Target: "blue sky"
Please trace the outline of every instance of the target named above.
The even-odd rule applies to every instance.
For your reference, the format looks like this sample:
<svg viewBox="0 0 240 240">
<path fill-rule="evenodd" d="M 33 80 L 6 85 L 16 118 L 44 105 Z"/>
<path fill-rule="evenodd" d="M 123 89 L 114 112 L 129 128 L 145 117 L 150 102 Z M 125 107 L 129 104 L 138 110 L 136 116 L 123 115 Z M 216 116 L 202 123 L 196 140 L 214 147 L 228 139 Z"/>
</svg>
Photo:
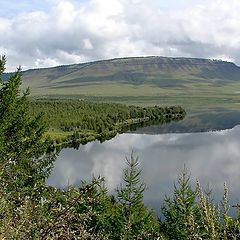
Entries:
<svg viewBox="0 0 240 240">
<path fill-rule="evenodd" d="M 47 11 L 51 6 L 51 5 L 50 1 L 40 0 L 0 0 L 0 7 L 1 5 L 0 12 L 0 17 L 4 17 L 11 18 L 23 12 L 29 12 L 38 10 Z"/>
<path fill-rule="evenodd" d="M 240 0 L 234 0 L 229 1 L 221 0 L 101 0 L 0 0 L 0 55 L 5 54 L 8 60 L 7 70 L 13 70 L 20 64 L 24 69 L 44 67 L 118 57 L 155 55 L 211 58 L 232 61 L 240 65 L 240 30 L 239 26 L 240 18 Z"/>
</svg>

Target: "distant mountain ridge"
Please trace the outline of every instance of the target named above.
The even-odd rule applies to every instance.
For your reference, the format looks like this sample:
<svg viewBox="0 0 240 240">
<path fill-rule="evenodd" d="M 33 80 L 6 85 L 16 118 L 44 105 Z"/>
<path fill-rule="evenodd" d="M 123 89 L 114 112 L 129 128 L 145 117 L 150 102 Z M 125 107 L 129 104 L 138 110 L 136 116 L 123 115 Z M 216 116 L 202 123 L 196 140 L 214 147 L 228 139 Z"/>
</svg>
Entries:
<svg viewBox="0 0 240 240">
<path fill-rule="evenodd" d="M 183 64 L 194 65 L 203 65 L 208 64 L 206 65 L 213 64 L 213 65 L 220 64 L 230 64 L 236 66 L 237 66 L 235 63 L 227 61 L 216 59 L 193 58 L 181 57 L 172 57 L 152 56 L 148 56 L 146 57 L 128 57 L 116 58 L 101 60 L 92 61 L 84 63 L 74 64 L 68 64 L 51 67 L 43 68 L 38 68 L 25 70 L 25 72 L 28 71 L 42 70 L 58 68 L 65 68 L 73 66 L 76 67 L 76 66 L 83 67 L 89 66 L 93 64 L 117 63 L 132 64 L 136 65 L 139 64 L 150 64 L 154 63 L 161 64 L 170 64 L 179 61 Z"/>
<path fill-rule="evenodd" d="M 152 56 L 147 57 L 135 57 L 117 58 L 106 60 L 101 60 L 84 63 L 74 64 L 55 66 L 56 67 L 43 68 L 31 69 L 23 71 L 23 75 L 27 74 L 43 72 L 44 71 L 49 71 L 51 72 L 56 70 L 63 71 L 62 74 L 66 73 L 70 73 L 74 71 L 80 70 L 85 68 L 89 68 L 101 65 L 104 66 L 111 65 L 115 67 L 117 66 L 120 67 L 118 64 L 122 66 L 137 66 L 156 65 L 160 68 L 158 69 L 166 70 L 166 67 L 173 68 L 174 71 L 182 67 L 189 67 L 184 70 L 190 70 L 189 68 L 194 67 L 200 69 L 203 67 L 211 68 L 212 67 L 217 68 L 218 71 L 224 68 L 224 67 L 230 70 L 235 70 L 239 75 L 240 69 L 237 65 L 232 62 L 225 61 L 212 59 L 193 58 L 177 57 L 168 57 Z"/>
<path fill-rule="evenodd" d="M 240 81 L 240 67 L 231 62 L 197 58 L 169 57 L 151 56 L 149 57 L 131 57 L 110 59 L 78 64 L 65 65 L 48 68 L 32 69 L 22 72 L 23 78 L 23 87 L 30 86 L 31 92 L 35 95 L 39 96 L 44 95 L 72 95 L 87 95 L 88 91 L 83 92 L 83 87 L 90 91 L 94 96 L 94 89 L 99 90 L 98 86 L 105 86 L 110 85 L 124 88 L 127 86 L 149 86 L 161 88 L 188 88 L 199 83 L 220 86 Z M 9 74 L 5 74 L 5 80 Z M 106 94 L 101 92 L 100 95 Z"/>
</svg>

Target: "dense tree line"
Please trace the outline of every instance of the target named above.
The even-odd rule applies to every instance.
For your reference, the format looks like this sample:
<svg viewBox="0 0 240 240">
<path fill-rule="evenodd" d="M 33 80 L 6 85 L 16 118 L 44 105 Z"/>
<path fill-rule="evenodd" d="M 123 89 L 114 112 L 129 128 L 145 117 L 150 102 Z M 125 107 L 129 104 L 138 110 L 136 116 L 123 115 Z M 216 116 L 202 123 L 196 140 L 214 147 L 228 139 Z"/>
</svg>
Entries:
<svg viewBox="0 0 240 240">
<path fill-rule="evenodd" d="M 32 116 L 30 109 L 30 104 L 27 97 L 28 91 L 20 93 L 21 74 L 19 69 L 15 74 L 11 75 L 8 81 L 3 83 L 0 92 L 0 239 L 75 239 L 110 240 L 157 239 L 167 240 L 178 239 L 211 239 L 215 240 L 226 239 L 240 239 L 240 217 L 229 217 L 228 191 L 225 185 L 221 208 L 212 202 L 210 193 L 206 193 L 197 182 L 196 186 L 190 186 L 190 176 L 184 168 L 175 185 L 173 195 L 166 198 L 162 208 L 163 220 L 158 219 L 151 209 L 146 208 L 143 202 L 143 195 L 146 187 L 141 178 L 141 170 L 137 159 L 132 155 L 126 159 L 127 166 L 123 171 L 122 183 L 116 190 L 115 194 L 109 194 L 102 178 L 96 178 L 88 183 L 84 182 L 78 187 L 70 187 L 62 190 L 46 185 L 46 180 L 51 170 L 55 155 L 47 153 L 49 142 L 45 140 L 44 133 L 46 129 L 42 115 Z M 5 58 L 0 58 L 0 74 L 4 71 Z M 239 210 L 238 203 L 235 208 Z"/>
<path fill-rule="evenodd" d="M 171 121 L 177 121 L 183 119 L 186 114 L 185 110 L 180 106 L 162 107 L 157 106 L 151 107 L 125 106 L 127 105 L 112 103 L 102 103 L 90 102 L 82 100 L 40 100 L 31 102 L 31 114 L 35 116 L 43 113 L 45 121 L 49 124 L 50 128 L 49 130 L 50 136 L 52 136 L 51 132 L 62 132 L 67 134 L 69 139 L 79 140 L 82 143 L 97 139 L 102 140 L 110 138 L 116 135 L 116 133 L 121 132 L 128 126 L 139 123 L 155 121 L 161 123 Z"/>
<path fill-rule="evenodd" d="M 59 100 L 45 101 L 41 100 L 32 102 L 32 107 L 31 111 L 34 114 L 44 113 L 44 117 L 51 127 L 63 130 L 63 131 L 86 130 L 94 130 L 99 132 L 111 128 L 116 124 L 123 122 L 130 119 L 135 119 L 146 118 L 150 120 L 170 119 L 175 120 L 184 118 L 185 114 L 184 109 L 179 106 L 163 107 L 146 107 L 144 108 L 136 106 L 128 106 L 120 104 L 112 103 L 102 103 L 90 102 L 82 100 L 68 100 L 70 101 Z"/>
</svg>

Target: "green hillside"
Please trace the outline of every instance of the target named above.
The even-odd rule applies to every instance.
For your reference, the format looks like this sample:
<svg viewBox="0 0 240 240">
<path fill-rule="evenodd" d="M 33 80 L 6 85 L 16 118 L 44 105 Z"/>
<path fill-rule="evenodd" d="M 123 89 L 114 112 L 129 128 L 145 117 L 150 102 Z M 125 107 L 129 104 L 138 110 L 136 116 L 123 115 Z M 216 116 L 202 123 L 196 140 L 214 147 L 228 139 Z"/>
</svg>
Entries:
<svg viewBox="0 0 240 240">
<path fill-rule="evenodd" d="M 181 105 L 191 114 L 197 113 L 233 110 L 238 110 L 240 102 L 240 68 L 233 63 L 229 62 L 215 60 L 188 58 L 170 58 L 153 56 L 153 57 L 124 58 L 99 61 L 81 64 L 77 64 L 41 69 L 28 70 L 23 72 L 23 83 L 22 88 L 30 87 L 32 98 L 72 98 L 102 101 L 122 102 L 122 103 L 142 105 Z"/>
</svg>

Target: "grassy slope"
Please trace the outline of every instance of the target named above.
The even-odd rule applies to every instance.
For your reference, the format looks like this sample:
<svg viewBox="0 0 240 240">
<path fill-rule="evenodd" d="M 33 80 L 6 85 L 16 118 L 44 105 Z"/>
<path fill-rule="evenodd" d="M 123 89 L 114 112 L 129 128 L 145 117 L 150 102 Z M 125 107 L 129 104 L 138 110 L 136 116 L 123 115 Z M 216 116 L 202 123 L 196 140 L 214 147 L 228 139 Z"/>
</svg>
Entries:
<svg viewBox="0 0 240 240">
<path fill-rule="evenodd" d="M 71 98 L 120 102 L 128 104 L 147 105 L 171 105 L 180 104 L 191 114 L 213 111 L 217 111 L 225 109 L 234 111 L 239 109 L 240 99 L 240 68 L 232 63 L 199 59 L 177 58 L 146 57 L 144 58 L 129 58 L 101 61 L 84 64 L 78 64 L 38 70 L 30 70 L 23 73 L 23 88 L 30 86 L 32 97 L 39 98 Z"/>
</svg>

